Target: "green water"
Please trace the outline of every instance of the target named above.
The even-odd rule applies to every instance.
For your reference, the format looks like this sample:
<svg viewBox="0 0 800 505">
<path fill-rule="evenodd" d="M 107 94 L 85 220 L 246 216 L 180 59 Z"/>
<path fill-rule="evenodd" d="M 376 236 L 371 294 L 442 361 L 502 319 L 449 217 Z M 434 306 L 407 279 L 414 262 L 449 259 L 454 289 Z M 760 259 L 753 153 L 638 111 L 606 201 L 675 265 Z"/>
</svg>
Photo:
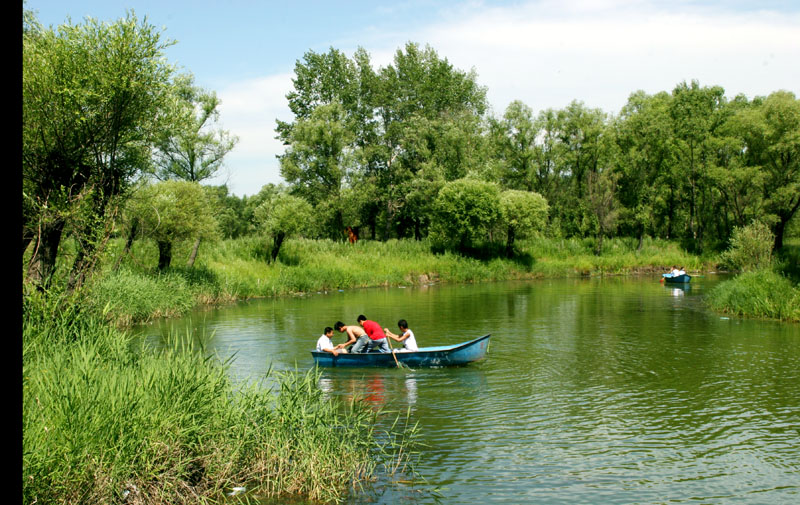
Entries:
<svg viewBox="0 0 800 505">
<path fill-rule="evenodd" d="M 326 369 L 319 386 L 332 395 L 361 395 L 374 404 L 393 409 L 410 408 L 421 429 L 421 439 L 427 446 L 417 470 L 430 482 L 419 489 L 393 489 L 371 499 L 370 503 L 599 503 L 603 504 L 710 503 L 800 503 L 800 325 L 723 317 L 704 308 L 702 295 L 721 278 L 710 276 L 695 278 L 687 289 L 665 287 L 654 277 L 553 280 L 412 288 L 387 288 L 321 293 L 299 298 L 253 301 L 143 328 L 150 342 L 158 342 L 170 331 L 182 332 L 187 324 L 210 337 L 208 346 L 223 358 L 233 357 L 231 375 L 239 382 L 264 374 L 268 369 L 309 368 L 314 364 L 309 352 L 324 328 L 339 320 L 352 325 L 360 313 L 395 331 L 397 319 L 406 318 L 420 346 L 452 344 L 491 332 L 492 337 L 487 360 L 465 367 L 421 370 Z M 440 498 L 428 491 L 439 487 Z M 367 502 L 367 498 L 354 498 L 353 503 Z"/>
</svg>

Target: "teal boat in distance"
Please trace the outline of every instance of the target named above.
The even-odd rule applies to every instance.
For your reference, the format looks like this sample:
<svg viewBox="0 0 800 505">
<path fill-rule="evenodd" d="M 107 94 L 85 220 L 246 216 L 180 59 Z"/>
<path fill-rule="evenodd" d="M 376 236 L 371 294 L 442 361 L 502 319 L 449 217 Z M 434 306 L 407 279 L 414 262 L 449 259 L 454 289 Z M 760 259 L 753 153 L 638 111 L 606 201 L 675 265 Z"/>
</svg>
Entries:
<svg viewBox="0 0 800 505">
<path fill-rule="evenodd" d="M 664 282 L 669 283 L 689 283 L 691 279 L 691 276 L 687 274 L 678 275 L 676 276 L 672 274 L 662 274 L 663 278 L 664 278 Z"/>
<path fill-rule="evenodd" d="M 447 346 L 421 347 L 418 351 L 410 352 L 398 352 L 394 353 L 397 363 L 391 353 L 372 352 L 368 353 L 348 353 L 335 356 L 329 352 L 319 351 L 311 351 L 315 364 L 321 367 L 397 367 L 399 363 L 410 368 L 440 367 L 465 365 L 485 358 L 488 351 L 490 334 L 469 341 Z"/>
</svg>

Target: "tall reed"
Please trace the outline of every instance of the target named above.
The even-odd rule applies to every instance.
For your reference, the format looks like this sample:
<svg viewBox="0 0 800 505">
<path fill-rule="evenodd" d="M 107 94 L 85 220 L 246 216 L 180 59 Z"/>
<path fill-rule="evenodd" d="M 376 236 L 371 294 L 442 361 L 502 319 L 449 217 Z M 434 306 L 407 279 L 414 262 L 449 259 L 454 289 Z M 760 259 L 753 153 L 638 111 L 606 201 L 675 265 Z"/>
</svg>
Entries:
<svg viewBox="0 0 800 505">
<path fill-rule="evenodd" d="M 235 389 L 226 372 L 227 365 L 206 354 L 191 336 L 175 337 L 171 345 L 158 351 L 131 352 L 131 336 L 114 329 L 75 300 L 32 295 L 25 297 L 23 319 L 23 503 L 123 503 L 154 504 L 220 501 L 233 487 L 247 487 L 250 496 L 302 496 L 316 501 L 339 502 L 353 490 L 368 486 L 380 472 L 399 467 L 413 474 L 411 462 L 416 426 L 403 423 L 401 436 L 380 425 L 396 426 L 385 412 L 376 411 L 357 400 L 347 404 L 325 397 L 317 387 L 319 371 L 288 372 Z"/>
</svg>

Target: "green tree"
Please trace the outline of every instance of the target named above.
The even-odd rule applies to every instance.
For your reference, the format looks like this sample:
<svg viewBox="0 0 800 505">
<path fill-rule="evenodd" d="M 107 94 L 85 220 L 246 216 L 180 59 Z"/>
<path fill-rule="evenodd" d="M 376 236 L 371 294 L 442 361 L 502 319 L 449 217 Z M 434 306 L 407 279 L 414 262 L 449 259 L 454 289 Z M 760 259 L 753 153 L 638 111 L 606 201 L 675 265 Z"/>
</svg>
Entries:
<svg viewBox="0 0 800 505">
<path fill-rule="evenodd" d="M 507 108 L 501 120 L 490 120 L 495 159 L 501 160 L 502 167 L 499 176 L 499 182 L 505 188 L 533 191 L 536 178 L 536 141 L 539 130 L 534 118 L 532 109 L 520 101 L 513 101 Z"/>
<path fill-rule="evenodd" d="M 55 30 L 27 21 L 23 34 L 23 251 L 34 241 L 32 258 L 28 270 L 28 279 L 39 284 L 47 284 L 53 272 L 60 243 L 65 231 L 74 235 L 79 249 L 70 274 L 70 286 L 77 286 L 94 263 L 110 233 L 120 200 L 131 182 L 150 162 L 150 149 L 169 109 L 169 93 L 173 68 L 165 61 L 164 50 L 171 42 L 164 41 L 155 27 L 129 13 L 125 18 L 112 23 L 102 23 L 89 18 L 81 25 L 63 24 Z"/>
<path fill-rule="evenodd" d="M 758 221 L 754 221 L 746 226 L 734 228 L 730 241 L 730 247 L 720 255 L 720 261 L 725 267 L 740 271 L 751 271 L 769 267 L 772 262 L 772 246 L 774 242 L 774 236 L 767 225 Z"/>
<path fill-rule="evenodd" d="M 618 218 L 617 181 L 618 175 L 608 170 L 603 171 L 590 173 L 588 180 L 588 204 L 597 222 L 597 233 L 596 254 L 601 255 L 604 236 L 609 235 L 616 223 Z"/>
<path fill-rule="evenodd" d="M 339 102 L 317 106 L 307 119 L 300 119 L 293 126 L 287 139 L 288 143 L 285 153 L 279 156 L 281 168 L 280 173 L 290 186 L 293 193 L 306 199 L 314 205 L 323 200 L 338 197 L 343 185 L 348 166 L 351 162 L 351 148 L 354 137 L 352 130 L 346 125 L 345 110 Z"/>
<path fill-rule="evenodd" d="M 641 90 L 630 95 L 618 118 L 614 122 L 615 138 L 620 154 L 615 165 L 619 176 L 617 192 L 620 204 L 620 219 L 625 230 L 638 238 L 638 249 L 642 247 L 645 234 L 656 234 L 659 224 L 666 235 L 670 235 L 669 227 L 677 200 L 675 186 L 668 178 L 674 164 L 674 156 L 672 148 L 672 125 L 668 109 L 671 96 L 664 91 L 650 96 Z"/>
<path fill-rule="evenodd" d="M 214 176 L 222 166 L 225 156 L 234 148 L 239 138 L 217 126 L 220 101 L 214 92 L 208 91 L 194 85 L 194 77 L 190 74 L 185 74 L 175 78 L 173 115 L 169 125 L 158 139 L 155 152 L 156 176 L 162 180 L 174 179 L 199 182 Z M 193 266 L 201 241 L 199 237 L 195 240 L 187 267 Z"/>
<path fill-rule="evenodd" d="M 200 237 L 207 240 L 216 240 L 219 236 L 218 224 L 213 215 L 214 203 L 208 199 L 208 195 L 197 182 L 170 180 L 143 187 L 132 196 L 128 205 L 129 212 L 138 220 L 142 235 L 153 239 L 157 244 L 159 253 L 158 270 L 165 270 L 171 266 L 173 246 L 175 243 Z"/>
<path fill-rule="evenodd" d="M 316 206 L 322 196 L 338 196 L 345 186 L 355 190 L 370 201 L 359 206 L 361 212 L 368 213 L 362 220 L 375 236 L 380 221 L 384 239 L 409 227 L 419 230 L 424 225 L 413 212 L 406 212 L 406 197 L 410 192 L 410 185 L 422 167 L 435 164 L 452 179 L 461 177 L 480 162 L 482 133 L 479 118 L 486 111 L 485 89 L 477 85 L 475 74 L 457 70 L 431 48 L 409 43 L 395 54 L 392 64 L 377 70 L 373 69 L 367 52 L 359 48 L 351 61 L 334 48 L 324 55 L 310 52 L 295 67 L 294 89 L 286 96 L 296 119 L 292 122 L 278 122 L 278 136 L 288 147 L 281 159 L 282 170 L 294 194 L 303 196 Z"/>
<path fill-rule="evenodd" d="M 272 199 L 263 203 L 255 209 L 255 218 L 263 232 L 272 238 L 272 247 L 270 253 L 270 261 L 274 262 L 277 258 L 281 247 L 286 239 L 304 232 L 308 230 L 313 217 L 314 211 L 311 205 L 302 198 L 288 194 L 282 193 Z"/>
<path fill-rule="evenodd" d="M 461 179 L 446 183 L 441 189 L 435 201 L 430 233 L 434 242 L 448 246 L 453 246 L 460 250 L 465 251 L 477 245 L 478 241 L 489 236 L 492 229 L 502 217 L 500 206 L 500 191 L 498 185 L 494 183 L 470 179 Z"/>
<path fill-rule="evenodd" d="M 760 104 L 738 111 L 739 133 L 745 145 L 749 165 L 760 168 L 761 177 L 752 182 L 761 188 L 766 221 L 771 223 L 774 236 L 774 246 L 776 250 L 782 247 L 787 225 L 800 208 L 800 102 L 793 93 L 786 91 L 778 91 L 771 94 Z"/>
<path fill-rule="evenodd" d="M 166 129 L 158 139 L 155 152 L 156 175 L 160 180 L 175 179 L 199 182 L 214 176 L 221 167 L 225 156 L 234 148 L 239 138 L 218 126 L 220 101 L 215 92 L 206 90 L 194 85 L 194 77 L 190 74 L 184 74 L 175 79 L 173 114 L 170 127 Z"/>
<path fill-rule="evenodd" d="M 717 202 L 712 190 L 713 186 L 709 179 L 709 171 L 716 159 L 715 144 L 714 140 L 718 133 L 718 129 L 725 119 L 725 103 L 724 90 L 719 86 L 701 87 L 697 81 L 692 81 L 690 85 L 684 82 L 674 88 L 670 105 L 670 114 L 672 119 L 676 159 L 676 186 L 682 187 L 686 195 L 689 215 L 686 238 L 688 247 L 692 250 L 702 252 L 706 233 L 712 224 Z"/>
<path fill-rule="evenodd" d="M 528 237 L 538 231 L 544 230 L 547 224 L 548 205 L 546 200 L 537 193 L 519 190 L 505 190 L 500 195 L 500 206 L 502 213 L 502 222 L 506 230 L 506 253 L 509 257 L 513 256 L 513 250 L 516 239 Z"/>
</svg>

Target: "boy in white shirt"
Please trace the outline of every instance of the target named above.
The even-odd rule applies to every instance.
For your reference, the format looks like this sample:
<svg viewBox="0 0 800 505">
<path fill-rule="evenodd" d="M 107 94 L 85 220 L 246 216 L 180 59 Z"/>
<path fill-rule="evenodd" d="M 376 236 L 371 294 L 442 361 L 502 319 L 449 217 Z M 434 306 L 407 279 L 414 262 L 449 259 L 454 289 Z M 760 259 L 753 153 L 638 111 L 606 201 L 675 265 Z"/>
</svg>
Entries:
<svg viewBox="0 0 800 505">
<path fill-rule="evenodd" d="M 414 333 L 408 328 L 408 324 L 405 319 L 398 320 L 398 326 L 401 332 L 400 336 L 394 334 L 386 328 L 384 329 L 384 333 L 395 341 L 403 343 L 403 348 L 396 351 L 399 352 L 414 352 L 419 350 L 416 342 Z"/>
</svg>

